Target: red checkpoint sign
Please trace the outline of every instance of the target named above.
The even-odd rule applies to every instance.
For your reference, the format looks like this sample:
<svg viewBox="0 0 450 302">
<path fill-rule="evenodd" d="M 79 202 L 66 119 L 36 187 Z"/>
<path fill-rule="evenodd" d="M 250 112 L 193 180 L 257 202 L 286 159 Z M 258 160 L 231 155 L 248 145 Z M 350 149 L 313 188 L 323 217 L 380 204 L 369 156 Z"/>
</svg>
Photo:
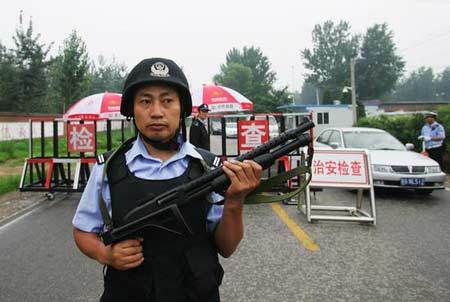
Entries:
<svg viewBox="0 0 450 302">
<path fill-rule="evenodd" d="M 74 124 L 72 125 L 68 125 L 67 137 L 68 141 L 67 143 L 69 152 L 95 152 L 95 128 L 93 124 L 85 125 L 87 124 Z"/>
<path fill-rule="evenodd" d="M 268 141 L 269 137 L 269 128 L 267 120 L 258 120 L 242 121 L 238 120 L 238 131 L 239 151 L 247 151 L 251 150 L 260 145 Z"/>
</svg>

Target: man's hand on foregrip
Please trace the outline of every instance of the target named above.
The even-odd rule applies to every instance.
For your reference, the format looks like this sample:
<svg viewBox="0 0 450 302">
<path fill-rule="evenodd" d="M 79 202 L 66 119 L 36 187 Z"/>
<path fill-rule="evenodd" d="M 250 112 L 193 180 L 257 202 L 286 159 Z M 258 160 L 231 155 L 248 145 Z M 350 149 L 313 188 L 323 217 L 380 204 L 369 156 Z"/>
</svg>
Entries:
<svg viewBox="0 0 450 302">
<path fill-rule="evenodd" d="M 225 161 L 223 165 L 223 169 L 228 178 L 230 179 L 231 183 L 225 193 L 225 201 L 234 201 L 243 202 L 246 196 L 258 186 L 260 182 L 262 171 L 262 167 L 257 163 L 251 160 L 246 160 L 243 162 L 233 160 L 229 161 Z"/>
</svg>

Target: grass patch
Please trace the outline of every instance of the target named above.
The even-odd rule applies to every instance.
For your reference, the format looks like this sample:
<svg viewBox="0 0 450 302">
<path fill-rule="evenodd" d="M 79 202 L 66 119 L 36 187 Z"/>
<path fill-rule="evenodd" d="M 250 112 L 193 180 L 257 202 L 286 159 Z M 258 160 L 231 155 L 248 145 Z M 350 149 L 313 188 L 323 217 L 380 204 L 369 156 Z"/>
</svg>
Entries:
<svg viewBox="0 0 450 302">
<path fill-rule="evenodd" d="M 20 175 L 12 175 L 10 176 L 1 176 L 0 179 L 0 195 L 13 191 L 17 191 L 19 187 L 20 177 Z"/>
</svg>

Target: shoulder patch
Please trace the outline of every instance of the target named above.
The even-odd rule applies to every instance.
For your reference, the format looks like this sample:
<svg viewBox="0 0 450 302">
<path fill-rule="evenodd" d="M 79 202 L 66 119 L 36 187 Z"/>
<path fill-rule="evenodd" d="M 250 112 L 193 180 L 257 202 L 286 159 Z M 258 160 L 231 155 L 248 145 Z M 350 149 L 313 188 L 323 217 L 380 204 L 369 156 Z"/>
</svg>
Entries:
<svg viewBox="0 0 450 302">
<path fill-rule="evenodd" d="M 104 164 L 114 151 L 115 150 L 111 150 L 109 151 L 108 151 L 102 154 L 98 155 L 97 154 L 96 160 L 97 164 L 101 165 Z"/>
<path fill-rule="evenodd" d="M 195 148 L 202 157 L 207 164 L 207 165 L 213 169 L 219 167 L 221 164 L 221 158 L 217 156 L 213 153 L 204 149 L 200 148 Z"/>
</svg>

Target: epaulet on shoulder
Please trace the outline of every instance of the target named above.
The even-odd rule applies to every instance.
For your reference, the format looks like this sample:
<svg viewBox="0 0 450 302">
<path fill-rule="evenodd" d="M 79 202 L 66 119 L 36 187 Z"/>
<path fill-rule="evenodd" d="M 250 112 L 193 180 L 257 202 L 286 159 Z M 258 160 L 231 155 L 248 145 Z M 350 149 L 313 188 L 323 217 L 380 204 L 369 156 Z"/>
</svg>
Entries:
<svg viewBox="0 0 450 302">
<path fill-rule="evenodd" d="M 196 148 L 197 152 L 201 155 L 203 159 L 209 167 L 214 168 L 212 169 L 219 167 L 221 164 L 221 159 L 213 153 L 207 150 L 200 148 Z"/>
<path fill-rule="evenodd" d="M 97 154 L 96 161 L 99 166 L 100 165 L 104 164 L 111 155 L 113 154 L 114 150 L 110 150 L 102 154 L 98 155 Z"/>
</svg>

